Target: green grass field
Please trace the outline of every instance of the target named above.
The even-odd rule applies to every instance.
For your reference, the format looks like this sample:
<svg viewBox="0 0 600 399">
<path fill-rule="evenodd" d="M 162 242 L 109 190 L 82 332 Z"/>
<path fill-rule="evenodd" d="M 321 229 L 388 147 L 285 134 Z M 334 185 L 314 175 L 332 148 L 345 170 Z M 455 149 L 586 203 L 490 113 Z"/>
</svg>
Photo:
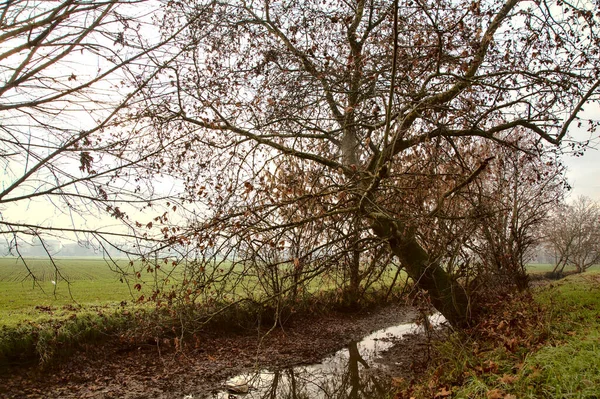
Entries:
<svg viewBox="0 0 600 399">
<path fill-rule="evenodd" d="M 19 322 L 64 317 L 68 316 L 74 306 L 113 306 L 125 301 L 129 303 L 135 302 L 142 295 L 149 296 L 153 289 L 167 290 L 174 284 L 183 280 L 184 266 L 181 265 L 174 269 L 171 265 L 164 265 L 155 273 L 148 273 L 140 262 L 130 265 L 128 260 L 117 260 L 117 264 L 110 264 L 100 258 L 74 258 L 54 259 L 58 272 L 49 259 L 39 258 L 26 259 L 27 266 L 18 258 L 0 258 L 0 325 L 15 325 Z M 218 291 L 226 293 L 219 299 L 230 300 L 250 296 L 259 301 L 267 292 L 255 271 L 244 270 L 242 265 L 231 266 L 227 261 L 214 268 L 214 286 L 219 286 Z M 306 287 L 307 292 L 312 293 L 333 290 L 340 286 L 340 278 L 333 273 L 321 275 L 310 281 Z M 370 289 L 385 289 L 392 281 L 395 271 L 389 268 Z M 402 285 L 406 279 L 405 273 L 401 273 L 397 284 Z M 231 272 L 229 280 L 218 277 Z M 139 292 L 134 286 L 139 283 L 143 286 Z M 165 277 L 170 277 L 167 283 Z"/>
<path fill-rule="evenodd" d="M 554 269 L 554 265 L 550 264 L 529 264 L 528 266 L 527 264 L 527 269 L 528 273 L 533 274 L 538 274 L 550 272 Z"/>
<path fill-rule="evenodd" d="M 152 289 L 152 274 L 143 273 L 137 279 L 127 260 L 119 260 L 116 266 L 97 258 L 75 258 L 55 259 L 59 274 L 49 259 L 26 259 L 27 267 L 18 258 L 0 258 L 0 325 L 13 325 L 21 321 L 43 319 L 60 314 L 61 309 L 72 309 L 73 305 L 108 305 L 125 301 L 133 301 Z M 140 293 L 133 288 L 138 282 L 142 283 L 142 289 Z M 117 271 L 117 266 L 130 275 L 127 279 L 123 274 Z"/>
<path fill-rule="evenodd" d="M 47 307 L 56 308 L 74 305 L 104 305 L 126 301 L 134 301 L 141 295 L 150 291 L 154 286 L 153 277 L 165 278 L 165 271 L 161 270 L 158 276 L 144 272 L 138 280 L 132 270 L 138 270 L 142 267 L 136 263 L 132 269 L 128 260 L 117 260 L 115 265 L 98 258 L 74 258 L 54 259 L 60 271 L 58 273 L 50 260 L 43 258 L 35 258 L 27 259 L 27 268 L 21 259 L 5 257 L 0 259 L 0 325 L 9 325 L 24 320 L 34 319 L 47 315 Z M 529 273 L 544 273 L 552 270 L 552 264 L 533 264 L 528 266 Z M 331 284 L 316 280 L 310 284 L 309 291 L 321 291 Z M 255 282 L 251 283 L 248 279 L 245 283 L 246 289 L 256 291 Z M 390 271 L 384 277 L 384 281 L 377 286 L 390 282 L 393 275 Z M 134 287 L 138 282 L 142 283 L 142 291 L 138 292 Z M 129 278 L 123 278 L 123 271 Z M 406 276 L 402 274 L 401 280 L 405 280 Z M 176 277 L 182 275 L 176 273 Z"/>
</svg>

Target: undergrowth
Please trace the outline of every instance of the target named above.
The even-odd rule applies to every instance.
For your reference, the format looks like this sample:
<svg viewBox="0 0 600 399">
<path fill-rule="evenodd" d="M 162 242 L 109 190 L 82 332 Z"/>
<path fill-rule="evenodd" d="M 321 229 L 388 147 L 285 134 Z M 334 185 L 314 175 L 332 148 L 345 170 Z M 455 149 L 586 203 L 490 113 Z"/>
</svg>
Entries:
<svg viewBox="0 0 600 399">
<path fill-rule="evenodd" d="M 20 323 L 16 325 L 0 327 L 0 367 L 7 367 L 38 362 L 44 366 L 62 359 L 81 347 L 103 341 L 110 337 L 125 340 L 148 334 L 152 319 L 156 318 L 156 312 L 150 309 L 141 307 L 127 309 L 122 307 L 99 306 L 92 308 L 82 308 L 62 313 L 56 310 L 57 315 L 50 316 Z"/>
<path fill-rule="evenodd" d="M 591 399 L 600 397 L 600 274 L 576 275 L 528 293 L 500 298 L 491 305 L 484 320 L 468 331 L 451 333 L 446 340 L 434 343 L 435 356 L 426 373 L 416 381 L 400 381 L 396 399 L 418 398 L 521 399 L 545 398 L 554 399 L 564 398 Z"/>
</svg>

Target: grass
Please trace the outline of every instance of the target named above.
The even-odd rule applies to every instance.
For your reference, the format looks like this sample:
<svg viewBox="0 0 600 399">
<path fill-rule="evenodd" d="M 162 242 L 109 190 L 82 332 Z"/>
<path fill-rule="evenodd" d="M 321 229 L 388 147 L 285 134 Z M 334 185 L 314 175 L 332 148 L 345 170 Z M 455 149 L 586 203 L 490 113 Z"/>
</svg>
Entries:
<svg viewBox="0 0 600 399">
<path fill-rule="evenodd" d="M 64 309 L 74 309 L 72 307 L 105 305 L 135 300 L 144 293 L 152 289 L 152 276 L 145 273 L 138 278 L 132 273 L 133 269 L 127 260 L 119 261 L 118 266 L 130 274 L 129 279 L 123 279 L 123 274 L 116 272 L 114 264 L 111 268 L 103 259 L 55 259 L 61 274 L 56 273 L 54 265 L 47 259 L 27 259 L 28 270 L 20 259 L 14 258 L 0 258 L 0 325 L 13 326 L 24 321 L 40 321 L 46 319 L 60 317 Z M 138 282 L 142 283 L 141 293 L 132 288 Z M 139 269 L 140 265 L 133 265 Z"/>
<path fill-rule="evenodd" d="M 42 258 L 26 259 L 27 267 L 18 258 L 0 258 L 0 326 L 16 325 L 21 322 L 48 318 L 49 308 L 55 318 L 65 306 L 70 309 L 73 305 L 92 306 L 117 304 L 123 301 L 134 302 L 142 295 L 149 297 L 154 289 L 167 290 L 183 279 L 183 264 L 175 269 L 170 265 L 161 267 L 156 274 L 143 271 L 137 274 L 144 267 L 137 261 L 131 266 L 127 260 L 117 260 L 117 264 L 110 264 L 100 258 L 73 258 L 55 259 L 60 275 L 50 260 Z M 251 296 L 258 300 L 264 295 L 264 290 L 255 274 L 242 276 L 245 271 L 237 265 L 233 270 L 231 279 L 212 284 L 221 288 L 212 287 L 213 292 L 226 292 L 222 299 L 234 300 L 247 296 Z M 308 294 L 335 289 L 340 285 L 336 276 L 328 275 L 311 280 L 306 287 Z M 376 290 L 385 289 L 393 279 L 394 270 L 386 270 L 381 279 L 371 287 Z M 225 273 L 229 272 L 229 263 L 224 263 L 218 267 Z M 398 284 L 402 284 L 406 279 L 406 274 L 402 272 Z M 139 282 L 142 286 L 139 291 L 134 288 Z M 231 288 L 231 281 L 236 281 L 236 286 Z M 172 277 L 165 283 L 167 276 Z"/>
<path fill-rule="evenodd" d="M 532 296 L 516 296 L 494 310 L 487 319 L 467 334 L 457 333 L 450 336 L 448 340 L 437 344 L 437 355 L 428 372 L 419 383 L 402 387 L 399 398 L 530 399 L 540 398 L 557 399 L 596 399 L 600 397 L 600 273 L 589 272 L 582 275 L 574 275 L 536 290 Z"/>
<path fill-rule="evenodd" d="M 554 265 L 550 264 L 543 264 L 539 263 L 541 264 L 529 264 L 526 266 L 528 274 L 541 274 L 545 273 L 550 272 L 554 269 Z"/>
<path fill-rule="evenodd" d="M 133 321 L 149 311 L 142 306 L 132 304 L 140 295 L 151 289 L 149 275 L 140 274 L 139 278 L 132 272 L 135 266 L 139 270 L 140 264 L 130 265 L 128 261 L 122 260 L 111 268 L 103 259 L 81 258 L 54 259 L 61 273 L 56 272 L 55 267 L 50 260 L 42 258 L 26 259 L 27 266 L 18 258 L 0 258 L 0 365 L 36 359 L 45 362 L 68 353 L 82 343 L 91 343 L 111 333 L 131 328 Z M 118 273 L 114 268 L 120 268 L 130 273 L 130 281 L 122 280 L 123 274 Z M 130 288 L 139 281 L 144 283 L 140 292 Z M 126 300 L 131 304 L 126 308 L 120 305 Z"/>
<path fill-rule="evenodd" d="M 596 272 L 572 276 L 539 293 L 536 298 L 552 313 L 552 339 L 549 344 L 526 358 L 519 376 L 519 388 L 525 398 L 545 397 L 550 398 L 600 398 L 600 274 Z"/>
<path fill-rule="evenodd" d="M 0 258 L 0 364 L 12 364 L 37 359 L 44 363 L 68 354 L 78 347 L 109 336 L 149 337 L 156 337 L 165 332 L 172 334 L 180 330 L 184 319 L 195 320 L 210 319 L 211 323 L 229 326 L 254 322 L 257 313 L 269 312 L 269 306 L 258 304 L 266 295 L 257 275 L 246 275 L 243 267 L 224 262 L 213 269 L 215 280 L 206 290 L 208 297 L 199 297 L 190 302 L 164 308 L 152 302 L 137 302 L 141 296 L 150 297 L 154 290 L 167 291 L 186 278 L 182 266 L 175 268 L 168 264 L 149 272 L 140 270 L 147 268 L 139 262 L 131 264 L 126 260 L 118 260 L 116 264 L 110 264 L 101 259 L 82 258 L 55 259 L 58 272 L 50 260 L 39 258 L 26 259 L 27 266 L 17 258 Z M 293 308 L 311 307 L 334 303 L 338 294 L 338 278 L 332 273 L 308 282 L 300 298 L 307 303 L 291 304 Z M 370 288 L 375 291 L 372 301 L 381 291 L 385 292 L 395 273 L 391 269 L 384 272 L 381 280 Z M 228 308 L 231 302 L 247 295 L 255 300 Z M 212 319 L 208 314 L 220 307 L 227 307 L 227 311 Z M 219 282 L 222 276 L 230 272 L 232 279 Z M 402 273 L 397 284 L 402 286 L 407 276 Z M 202 308 L 193 306 L 200 303 L 210 305 Z M 229 281 L 238 278 L 235 286 Z"/>
<path fill-rule="evenodd" d="M 528 273 L 533 275 L 538 274 L 543 274 L 551 272 L 554 270 L 555 265 L 551 264 L 534 263 L 526 265 L 526 268 Z M 575 266 L 567 266 L 564 271 L 566 273 L 575 272 Z M 599 265 L 594 265 L 587 270 L 590 272 L 597 270 Z"/>
</svg>

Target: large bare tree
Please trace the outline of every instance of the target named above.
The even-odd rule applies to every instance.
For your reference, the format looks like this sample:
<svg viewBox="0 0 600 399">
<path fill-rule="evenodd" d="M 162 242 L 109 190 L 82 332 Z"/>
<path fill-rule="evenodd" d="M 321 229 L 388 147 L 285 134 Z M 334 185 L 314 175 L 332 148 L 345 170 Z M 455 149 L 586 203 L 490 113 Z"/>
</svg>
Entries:
<svg viewBox="0 0 600 399">
<path fill-rule="evenodd" d="M 191 266 L 183 284 L 187 300 L 219 290 L 219 300 L 240 295 L 232 280 L 242 283 L 251 294 L 259 283 L 276 298 L 288 291 L 297 296 L 303 283 L 319 275 L 325 284 L 343 274 L 343 288 L 351 302 L 396 260 L 421 289 L 428 291 L 434 305 L 455 325 L 467 321 L 471 308 L 463 275 L 455 269 L 447 249 L 461 249 L 482 209 L 472 196 L 474 184 L 484 178 L 498 151 L 518 151 L 534 156 L 569 139 L 570 125 L 587 123 L 592 132 L 596 122 L 580 120 L 582 108 L 599 99 L 598 18 L 592 5 L 584 2 L 466 1 L 256 1 L 194 0 L 186 2 L 86 1 L 47 2 L 26 0 L 5 2 L 0 11 L 2 35 L 0 99 L 3 181 L 0 197 L 2 234 L 15 238 L 22 235 L 86 233 L 107 244 L 120 236 L 136 240 L 135 252 L 143 254 L 169 246 L 178 249 Z M 49 201 L 75 221 L 67 226 L 27 222 L 12 206 L 38 199 Z M 125 230 L 84 228 L 78 223 L 99 211 L 121 221 Z"/>
<path fill-rule="evenodd" d="M 541 1 L 398 1 L 359 0 L 354 2 L 310 1 L 198 1 L 170 2 L 163 26 L 164 36 L 189 25 L 174 43 L 183 54 L 171 64 L 170 77 L 159 87 L 149 87 L 140 102 L 157 130 L 173 135 L 186 134 L 189 141 L 170 166 L 187 175 L 187 202 L 206 205 L 205 218 L 197 217 L 187 237 L 193 237 L 201 246 L 240 245 L 271 235 L 263 244 L 279 248 L 291 264 L 295 261 L 281 232 L 304 225 L 325 245 L 316 251 L 320 258 L 337 259 L 359 283 L 362 269 L 382 248 L 395 256 L 418 286 L 429 292 L 435 307 L 457 325 L 469 318 L 470 302 L 460 279 L 446 270 L 444 258 L 433 253 L 430 241 L 448 221 L 473 217 L 476 207 L 457 206 L 455 201 L 480 177 L 499 148 L 535 154 L 568 138 L 571 125 L 588 123 L 579 119 L 583 107 L 599 98 L 598 21 L 593 5 L 585 2 Z M 285 178 L 279 178 L 276 170 L 284 170 Z"/>
</svg>

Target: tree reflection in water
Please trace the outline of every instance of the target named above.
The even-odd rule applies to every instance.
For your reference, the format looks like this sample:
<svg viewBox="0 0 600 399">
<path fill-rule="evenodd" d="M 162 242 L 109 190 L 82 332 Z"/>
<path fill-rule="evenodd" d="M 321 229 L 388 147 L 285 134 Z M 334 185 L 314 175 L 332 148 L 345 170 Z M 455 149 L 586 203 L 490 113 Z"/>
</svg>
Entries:
<svg viewBox="0 0 600 399">
<path fill-rule="evenodd" d="M 352 342 L 344 349 L 324 359 L 318 364 L 296 367 L 274 371 L 261 370 L 236 376 L 233 380 L 245 381 L 250 389 L 247 394 L 235 394 L 222 390 L 213 394 L 210 398 L 217 399 L 352 399 L 364 398 L 376 399 L 389 397 L 392 389 L 390 376 L 379 367 L 372 367 L 376 358 L 393 346 L 394 342 L 391 338 L 400 339 L 406 334 L 423 332 L 423 326 L 413 323 L 406 323 L 376 331 L 365 337 L 359 342 Z M 434 328 L 445 322 L 443 316 L 436 314 L 429 318 L 429 324 Z"/>
<path fill-rule="evenodd" d="M 322 363 L 309 366 L 302 366 L 275 371 L 268 371 L 264 370 L 254 373 L 245 374 L 241 377 L 246 379 L 251 387 L 249 394 L 234 394 L 223 391 L 214 394 L 212 398 L 225 399 L 237 398 L 252 399 L 313 399 L 317 398 L 330 399 L 384 398 L 389 396 L 391 385 L 390 377 L 386 375 L 381 369 L 372 369 L 359 352 L 358 342 L 353 342 L 348 345 L 347 356 L 336 356 L 326 360 Z"/>
</svg>

